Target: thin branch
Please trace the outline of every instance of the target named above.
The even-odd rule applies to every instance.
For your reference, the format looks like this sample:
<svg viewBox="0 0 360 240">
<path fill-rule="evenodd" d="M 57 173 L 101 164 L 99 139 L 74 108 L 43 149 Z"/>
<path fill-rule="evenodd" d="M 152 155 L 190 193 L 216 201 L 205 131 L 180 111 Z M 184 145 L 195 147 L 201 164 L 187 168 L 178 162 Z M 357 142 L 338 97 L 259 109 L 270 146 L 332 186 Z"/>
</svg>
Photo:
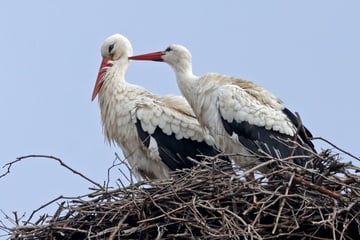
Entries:
<svg viewBox="0 0 360 240">
<path fill-rule="evenodd" d="M 360 161 L 360 158 L 352 154 L 347 151 L 343 150 L 344 149 L 340 148 L 334 144 L 324 138 L 320 137 L 314 137 L 311 139 L 316 140 L 321 140 L 325 142 L 333 147 L 338 150 L 355 159 L 359 161 Z"/>
<path fill-rule="evenodd" d="M 47 155 L 25 155 L 27 156 L 23 156 L 16 158 L 17 159 L 4 165 L 3 168 L 7 167 L 7 172 L 1 175 L 0 178 L 10 173 L 10 168 L 11 170 L 12 165 L 25 159 L 32 158 L 45 158 L 57 161 L 60 165 L 86 180 L 95 185 L 100 189 L 104 190 L 103 186 L 94 181 L 87 177 L 83 174 L 76 170 L 70 167 L 66 164 L 59 158 L 53 156 Z"/>
</svg>

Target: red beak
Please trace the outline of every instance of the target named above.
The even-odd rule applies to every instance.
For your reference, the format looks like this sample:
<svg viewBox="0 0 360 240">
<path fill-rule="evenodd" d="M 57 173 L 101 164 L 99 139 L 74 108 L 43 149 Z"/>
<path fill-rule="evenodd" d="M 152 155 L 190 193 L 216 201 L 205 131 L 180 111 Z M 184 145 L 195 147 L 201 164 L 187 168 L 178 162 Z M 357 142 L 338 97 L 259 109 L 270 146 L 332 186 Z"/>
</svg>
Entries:
<svg viewBox="0 0 360 240">
<path fill-rule="evenodd" d="M 93 101 L 97 95 L 101 88 L 103 84 L 104 79 L 103 78 L 107 70 L 107 67 L 111 66 L 109 63 L 109 61 L 113 60 L 110 57 L 107 57 L 103 58 L 98 74 L 97 78 L 93 91 L 91 100 Z"/>
<path fill-rule="evenodd" d="M 146 60 L 159 61 L 163 61 L 162 57 L 164 54 L 164 52 L 160 51 L 161 52 L 156 52 L 140 55 L 133 56 L 128 58 L 128 59 L 133 60 Z"/>
</svg>

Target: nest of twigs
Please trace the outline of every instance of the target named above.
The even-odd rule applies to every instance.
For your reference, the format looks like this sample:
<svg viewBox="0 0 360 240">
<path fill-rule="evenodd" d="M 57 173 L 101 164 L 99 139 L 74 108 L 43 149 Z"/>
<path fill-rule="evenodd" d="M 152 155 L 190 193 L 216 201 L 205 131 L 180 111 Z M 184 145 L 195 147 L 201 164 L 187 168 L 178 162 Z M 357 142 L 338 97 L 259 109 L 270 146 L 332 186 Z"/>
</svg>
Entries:
<svg viewBox="0 0 360 240">
<path fill-rule="evenodd" d="M 360 179 L 355 166 L 350 163 L 341 163 L 336 157 L 326 151 L 314 157 L 314 169 L 307 169 L 296 166 L 285 160 L 273 160 L 266 164 L 276 165 L 270 173 L 263 175 L 258 173 L 253 181 L 244 180 L 245 173 L 235 173 L 230 163 L 217 159 L 210 159 L 194 168 L 175 172 L 169 180 L 140 182 L 114 190 L 99 189 L 81 198 L 62 202 L 55 213 L 34 223 L 29 222 L 11 229 L 12 239 L 153 239 L 360 239 Z"/>
</svg>

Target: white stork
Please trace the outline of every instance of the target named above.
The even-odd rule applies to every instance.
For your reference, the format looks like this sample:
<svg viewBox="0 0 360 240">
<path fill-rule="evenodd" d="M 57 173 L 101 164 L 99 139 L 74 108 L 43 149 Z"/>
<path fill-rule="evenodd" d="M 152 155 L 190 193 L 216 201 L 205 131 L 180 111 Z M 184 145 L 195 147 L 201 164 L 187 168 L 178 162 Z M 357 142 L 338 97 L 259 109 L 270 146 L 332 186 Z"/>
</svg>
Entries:
<svg viewBox="0 0 360 240">
<path fill-rule="evenodd" d="M 314 146 L 310 139 L 311 133 L 301 125 L 297 116 L 284 106 L 281 100 L 262 87 L 252 82 L 236 78 L 213 73 L 210 73 L 200 77 L 194 75 L 192 71 L 192 55 L 185 47 L 178 45 L 171 45 L 164 51 L 129 57 L 133 60 L 145 60 L 162 61 L 167 63 L 174 69 L 179 88 L 192 107 L 202 127 L 209 130 L 215 141 L 216 146 L 226 154 L 239 154 L 233 160 L 242 168 L 251 168 L 271 157 L 284 158 L 294 155 L 304 157 L 293 160 L 296 164 L 304 165 L 308 155 L 314 150 Z M 261 171 L 267 171 L 264 167 Z"/>
<path fill-rule="evenodd" d="M 193 167 L 193 163 L 188 157 L 198 160 L 203 159 L 198 155 L 214 155 L 218 153 L 212 145 L 214 141 L 210 135 L 204 135 L 200 126 L 191 108 L 185 99 L 180 96 L 158 96 L 136 85 L 125 82 L 125 76 L 129 63 L 128 56 L 132 56 L 132 47 L 128 39 L 118 33 L 107 38 L 100 49 L 103 58 L 92 95 L 92 101 L 98 95 L 104 135 L 109 144 L 116 143 L 122 149 L 126 158 L 137 176 L 150 179 L 157 179 L 168 178 L 170 170 Z"/>
</svg>

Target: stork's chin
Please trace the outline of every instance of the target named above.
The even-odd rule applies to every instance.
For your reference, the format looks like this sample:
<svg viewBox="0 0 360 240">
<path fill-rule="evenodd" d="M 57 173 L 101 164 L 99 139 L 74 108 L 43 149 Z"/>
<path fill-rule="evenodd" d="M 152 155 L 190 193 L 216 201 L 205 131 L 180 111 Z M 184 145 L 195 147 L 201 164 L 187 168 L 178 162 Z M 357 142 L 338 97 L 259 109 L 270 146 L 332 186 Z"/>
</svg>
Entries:
<svg viewBox="0 0 360 240">
<path fill-rule="evenodd" d="M 111 58 L 103 58 L 98 74 L 97 78 L 93 91 L 91 100 L 93 101 L 96 97 L 100 90 L 103 84 L 104 80 L 104 75 L 106 74 L 107 68 L 108 66 L 109 68 L 109 61 L 111 61 Z"/>
</svg>

